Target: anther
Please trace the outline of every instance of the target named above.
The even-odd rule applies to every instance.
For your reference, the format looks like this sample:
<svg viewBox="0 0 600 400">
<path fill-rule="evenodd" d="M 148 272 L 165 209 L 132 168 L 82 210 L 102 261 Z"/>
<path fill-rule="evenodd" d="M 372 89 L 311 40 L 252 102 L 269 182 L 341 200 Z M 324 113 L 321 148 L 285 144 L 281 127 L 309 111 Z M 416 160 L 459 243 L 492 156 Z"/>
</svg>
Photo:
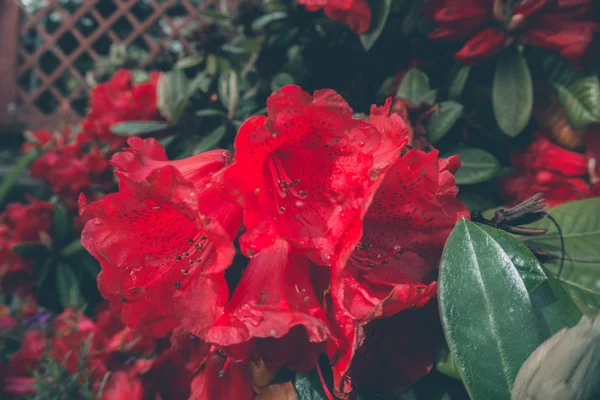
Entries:
<svg viewBox="0 0 600 400">
<path fill-rule="evenodd" d="M 185 252 L 183 253 L 183 257 L 188 257 L 189 255 L 189 253 Z"/>
<path fill-rule="evenodd" d="M 188 238 L 185 240 L 189 243 L 193 243 L 193 239 L 192 238 Z"/>
<path fill-rule="evenodd" d="M 200 240 L 206 240 L 207 239 L 206 236 L 202 235 L 200 236 Z"/>
<path fill-rule="evenodd" d="M 177 283 L 174 284 L 175 289 L 180 289 L 181 285 L 181 284 L 177 282 Z"/>
<path fill-rule="evenodd" d="M 182 257 L 178 255 L 174 257 L 176 258 L 175 259 L 178 261 L 182 260 Z"/>
<path fill-rule="evenodd" d="M 181 270 L 182 274 L 187 274 L 190 272 L 186 269 L 183 269 Z"/>
<path fill-rule="evenodd" d="M 201 244 L 195 244 L 194 247 L 196 250 L 201 250 L 203 249 L 203 245 Z"/>
</svg>

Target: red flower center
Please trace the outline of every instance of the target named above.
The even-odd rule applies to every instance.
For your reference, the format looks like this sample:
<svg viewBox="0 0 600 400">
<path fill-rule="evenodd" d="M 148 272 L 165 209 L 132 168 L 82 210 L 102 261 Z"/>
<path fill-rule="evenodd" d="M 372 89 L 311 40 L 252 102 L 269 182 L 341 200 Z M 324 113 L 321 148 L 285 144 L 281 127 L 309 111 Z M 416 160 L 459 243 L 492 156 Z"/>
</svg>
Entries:
<svg viewBox="0 0 600 400">
<path fill-rule="evenodd" d="M 281 199 L 286 199 L 289 194 L 298 199 L 305 199 L 308 195 L 308 190 L 298 190 L 297 188 L 300 183 L 300 179 L 293 179 L 289 177 L 281 160 L 274 152 L 267 159 L 265 166 L 267 172 L 272 178 L 275 184 L 273 192 L 275 193 L 274 202 L 278 207 L 279 213 L 283 214 L 286 209 L 280 202 Z M 297 202 L 294 204 L 298 207 L 302 207 L 302 202 Z"/>
</svg>

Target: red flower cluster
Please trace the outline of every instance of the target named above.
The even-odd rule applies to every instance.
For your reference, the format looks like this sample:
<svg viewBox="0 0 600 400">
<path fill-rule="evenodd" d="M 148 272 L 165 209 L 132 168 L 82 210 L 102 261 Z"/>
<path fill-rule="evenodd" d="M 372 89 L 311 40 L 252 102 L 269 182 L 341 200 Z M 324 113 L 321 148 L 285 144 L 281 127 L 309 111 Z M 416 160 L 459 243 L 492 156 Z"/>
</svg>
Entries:
<svg viewBox="0 0 600 400">
<path fill-rule="evenodd" d="M 600 185 L 596 169 L 598 156 L 600 155 L 600 144 L 596 138 L 596 134 L 588 135 L 587 155 L 567 150 L 553 143 L 542 135 L 538 133 L 529 148 L 513 153 L 511 162 L 517 171 L 505 176 L 501 182 L 502 196 L 510 204 L 517 204 L 537 193 L 543 193 L 547 205 L 554 206 L 566 202 L 600 195 Z"/>
<path fill-rule="evenodd" d="M 157 84 L 160 77 L 160 72 L 152 72 L 147 82 L 136 84 L 130 71 L 122 69 L 115 72 L 109 81 L 97 85 L 92 89 L 89 105 L 89 112 L 81 123 L 81 135 L 84 142 L 97 141 L 108 143 L 111 148 L 116 149 L 124 144 L 124 138 L 114 135 L 109 128 L 114 124 L 126 121 L 150 121 L 162 119 L 157 107 Z"/>
<path fill-rule="evenodd" d="M 159 394 L 163 398 L 186 398 L 189 394 L 192 376 L 187 370 L 183 358 L 170 347 L 167 342 L 143 337 L 136 331 L 126 327 L 107 311 L 100 311 L 96 321 L 92 321 L 80 312 L 68 309 L 57 317 L 44 329 L 42 325 L 31 328 L 24 333 L 20 349 L 14 353 L 7 364 L 0 364 L 0 370 L 5 372 L 0 380 L 0 393 L 4 396 L 18 397 L 35 393 L 35 379 L 32 374 L 39 365 L 42 358 L 47 356 L 61 363 L 70 374 L 78 373 L 82 360 L 95 392 L 102 390 L 102 399 L 111 400 L 117 399 L 140 400 L 154 397 Z M 166 384 L 155 379 L 157 374 L 179 375 L 178 379 L 173 380 Z M 84 346 L 89 346 L 84 360 L 80 359 Z"/>
<path fill-rule="evenodd" d="M 431 32 L 429 38 L 435 39 L 466 42 L 460 51 L 456 53 L 456 60 L 466 64 L 476 64 L 496 54 L 506 47 L 514 43 L 529 44 L 551 50 L 559 53 L 575 65 L 579 65 L 580 60 L 591 43 L 594 33 L 598 31 L 600 26 L 597 22 L 590 20 L 592 0 L 534 0 L 518 2 L 501 0 L 431 0 L 424 5 L 424 14 L 439 26 Z"/>
<path fill-rule="evenodd" d="M 81 215 L 88 220 L 82 234 L 82 244 L 101 262 L 100 291 L 127 325 L 161 337 L 179 325 L 205 343 L 196 354 L 191 399 L 251 399 L 255 394 L 245 362 L 259 359 L 272 372 L 283 366 L 300 371 L 311 370 L 322 353 L 328 354 L 334 369 L 334 387 L 338 396 L 347 397 L 359 382 L 373 379 L 362 371 L 357 383 L 351 379 L 366 365 L 374 365 L 371 355 L 378 352 L 366 335 L 381 335 L 387 324 L 412 324 L 412 328 L 396 345 L 402 361 L 396 361 L 400 376 L 389 384 L 410 384 L 431 368 L 433 344 L 414 346 L 415 342 L 430 337 L 419 329 L 437 320 L 401 311 L 425 305 L 436 292 L 435 274 L 444 242 L 458 219 L 469 216 L 466 207 L 456 199 L 457 189 L 453 173 L 459 166 L 458 158 L 439 159 L 437 151 L 426 153 L 416 149 L 405 151 L 407 130 L 400 116 L 390 113 L 391 99 L 382 107 L 373 107 L 369 121 L 354 119 L 347 103 L 333 90 L 316 91 L 312 97 L 296 86 L 285 86 L 267 99 L 268 116 L 252 117 L 243 124 L 235 140 L 235 157 L 220 149 L 177 161 L 168 161 L 163 148 L 154 140 L 129 139 L 130 148 L 114 156 L 111 162 L 117 169 L 119 191 L 89 205 L 81 198 Z M 251 259 L 232 295 L 224 274 L 235 256 L 234 241 L 242 223 L 245 229 L 239 240 L 241 251 Z M 398 315 L 375 325 L 370 321 Z"/>
<path fill-rule="evenodd" d="M 363 0 L 298 0 L 298 3 L 302 5 L 309 11 L 317 11 L 323 9 L 325 13 L 330 19 L 343 23 L 348 26 L 355 32 L 359 34 L 367 32 L 369 28 L 371 19 L 371 10 L 367 1 Z"/>
<path fill-rule="evenodd" d="M 32 135 L 36 140 L 38 146 L 53 146 L 30 166 L 30 172 L 33 177 L 42 179 L 47 182 L 55 193 L 59 194 L 68 207 L 73 208 L 77 206 L 74 200 L 81 191 L 88 196 L 94 196 L 95 191 L 102 193 L 114 185 L 108 160 L 115 150 L 125 144 L 125 138 L 113 134 L 110 130 L 111 125 L 125 121 L 138 120 L 159 120 L 160 116 L 156 104 L 156 85 L 161 73 L 155 72 L 151 73 L 149 82 L 134 85 L 132 73 L 127 70 L 118 70 L 109 81 L 98 85 L 91 91 L 90 110 L 80 125 L 80 131 L 74 135 L 69 130 L 54 135 L 44 130 L 36 131 Z M 33 145 L 28 142 L 23 149 L 24 153 L 31 150 Z"/>
<path fill-rule="evenodd" d="M 52 212 L 54 207 L 52 203 L 32 199 L 31 204 L 25 205 L 17 203 L 9 204 L 4 212 L 0 214 L 0 289 L 5 290 L 9 289 L 13 291 L 20 288 L 24 282 L 28 282 L 31 275 L 32 271 L 32 265 L 30 260 L 20 256 L 12 250 L 15 245 L 23 243 L 41 243 L 40 234 L 47 234 L 50 230 Z"/>
</svg>

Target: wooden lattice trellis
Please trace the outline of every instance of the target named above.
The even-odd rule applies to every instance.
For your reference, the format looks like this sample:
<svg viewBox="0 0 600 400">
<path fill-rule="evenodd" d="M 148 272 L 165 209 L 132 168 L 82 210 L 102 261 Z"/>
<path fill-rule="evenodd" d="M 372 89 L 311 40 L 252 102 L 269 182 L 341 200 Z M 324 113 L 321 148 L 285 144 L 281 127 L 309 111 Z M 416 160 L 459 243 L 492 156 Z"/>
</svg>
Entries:
<svg viewBox="0 0 600 400">
<path fill-rule="evenodd" d="M 208 6 L 211 1 L 171 0 L 42 0 L 42 7 L 32 12 L 25 7 L 25 0 L 0 0 L 0 35 L 17 34 L 17 45 L 7 49 L 6 36 L 2 37 L 0 56 L 0 74 L 9 69 L 13 76 L 0 77 L 4 95 L 0 100 L 0 125 L 11 121 L 24 123 L 27 129 L 36 129 L 42 127 L 53 128 L 60 122 L 74 122 L 82 117 L 89 88 L 85 76 L 99 58 L 108 55 L 111 45 L 119 45 L 138 48 L 145 54 L 144 60 L 151 63 L 165 47 L 170 46 L 193 54 L 194 48 L 185 38 L 184 31 L 198 23 L 199 12 Z M 13 64 L 7 59 L 12 51 L 17 60 Z"/>
</svg>

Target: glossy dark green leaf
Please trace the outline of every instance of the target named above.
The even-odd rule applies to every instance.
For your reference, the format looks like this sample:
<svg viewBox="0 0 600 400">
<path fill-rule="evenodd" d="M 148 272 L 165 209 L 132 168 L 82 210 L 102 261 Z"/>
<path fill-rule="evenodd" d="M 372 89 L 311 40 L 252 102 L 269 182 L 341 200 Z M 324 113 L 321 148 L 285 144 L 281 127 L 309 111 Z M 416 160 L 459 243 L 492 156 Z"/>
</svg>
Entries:
<svg viewBox="0 0 600 400">
<path fill-rule="evenodd" d="M 423 98 L 431 91 L 430 86 L 429 79 L 425 73 L 417 69 L 413 68 L 408 71 L 403 78 L 396 94 L 397 97 L 407 100 L 414 104 L 420 104 Z"/>
<path fill-rule="evenodd" d="M 268 25 L 273 22 L 282 20 L 288 17 L 286 12 L 277 11 L 275 12 L 263 15 L 255 20 L 252 24 L 252 29 L 255 31 L 259 31 L 264 29 Z"/>
<path fill-rule="evenodd" d="M 521 365 L 541 342 L 537 321 L 525 286 L 509 256 L 493 238 L 475 224 L 462 218 L 453 230 L 446 244 L 441 261 L 438 295 L 442 322 L 448 345 L 454 357 L 464 384 L 473 400 L 503 400 L 509 398 L 513 381 Z"/>
<path fill-rule="evenodd" d="M 427 91 L 419 101 L 417 104 L 426 103 L 424 104 L 434 105 L 436 102 L 437 95 L 437 91 L 436 89 L 432 89 L 432 90 Z"/>
<path fill-rule="evenodd" d="M 513 137 L 519 134 L 527 125 L 529 121 L 533 107 L 533 86 L 529 69 L 526 60 L 516 47 L 511 47 L 503 52 L 500 57 L 496 66 L 492 89 L 492 102 L 494 114 L 500 128 L 508 135 Z"/>
<path fill-rule="evenodd" d="M 184 111 L 189 99 L 189 81 L 182 69 L 175 69 L 161 74 L 157 87 L 157 105 L 160 112 L 169 122 L 174 124 L 178 122 Z"/>
<path fill-rule="evenodd" d="M 204 109 L 196 112 L 195 115 L 200 117 L 217 116 L 221 116 L 221 117 L 226 115 L 225 113 L 219 110 L 211 109 Z"/>
<path fill-rule="evenodd" d="M 588 307 L 600 310 L 600 198 L 593 198 L 563 204 L 548 211 L 561 228 L 565 246 L 565 258 L 564 265 L 560 280 L 567 292 L 573 297 Z M 559 271 L 561 260 L 561 239 L 556 227 L 549 219 L 543 219 L 530 226 L 548 229 L 548 233 L 543 235 L 521 238 L 525 243 L 552 254 L 556 259 L 543 264 L 555 277 Z"/>
<path fill-rule="evenodd" d="M 219 87 L 219 98 L 228 111 L 228 116 L 230 119 L 234 117 L 240 97 L 238 82 L 238 77 L 235 71 L 229 71 L 220 75 L 218 89 Z"/>
<path fill-rule="evenodd" d="M 110 128 L 113 133 L 120 136 L 141 136 L 153 134 L 164 130 L 170 127 L 169 123 L 154 121 L 128 121 L 126 122 L 118 123 L 111 126 Z"/>
<path fill-rule="evenodd" d="M 600 81 L 598 76 L 589 76 L 578 79 L 567 85 L 555 83 L 553 85 L 557 91 L 559 100 L 563 106 L 572 125 L 576 128 L 581 128 L 587 125 L 600 122 Z"/>
<path fill-rule="evenodd" d="M 293 85 L 294 83 L 294 79 L 290 74 L 286 73 L 280 73 L 276 75 L 272 78 L 271 85 L 271 89 L 272 91 L 276 91 L 283 87 L 287 85 Z"/>
<path fill-rule="evenodd" d="M 491 154 L 483 150 L 475 148 L 463 148 L 458 151 L 459 157 L 460 155 L 461 166 L 455 175 L 457 183 L 460 185 L 473 184 L 481 183 L 494 178 L 500 169 L 500 165 L 497 159 Z"/>
<path fill-rule="evenodd" d="M 44 245 L 39 242 L 21 242 L 16 244 L 11 247 L 12 252 L 18 255 L 23 257 L 32 258 L 39 257 L 40 255 L 47 254 L 47 249 Z"/>
<path fill-rule="evenodd" d="M 427 125 L 427 135 L 430 142 L 435 143 L 441 139 L 452 127 L 461 116 L 463 109 L 462 104 L 452 101 L 446 101 L 439 103 L 439 109 L 430 116 Z"/>
<path fill-rule="evenodd" d="M 360 39 L 363 46 L 366 51 L 370 50 L 381 34 L 386 24 L 391 7 L 392 0 L 374 0 L 369 2 L 372 16 L 371 18 L 369 30 L 365 33 L 360 35 Z"/>
<path fill-rule="evenodd" d="M 489 235 L 502 247 L 503 251 L 507 253 L 522 279 L 528 291 L 532 291 L 548 279 L 547 278 L 541 264 L 538 260 L 525 245 L 513 236 L 503 231 L 481 224 L 476 225 L 485 231 Z"/>
<path fill-rule="evenodd" d="M 68 212 L 65 206 L 61 202 L 55 206 L 52 216 L 51 235 L 52 239 L 55 246 L 61 246 L 66 243 L 68 239 L 68 235 L 71 229 L 71 223 Z"/>
<path fill-rule="evenodd" d="M 450 83 L 448 90 L 448 97 L 453 100 L 456 100 L 461 98 L 463 92 L 469 77 L 471 70 L 471 66 L 466 65 L 462 65 L 458 70 Z"/>
<path fill-rule="evenodd" d="M 213 77 L 212 77 L 204 72 L 199 72 L 191 81 L 189 85 L 188 92 L 190 96 L 194 94 L 199 90 L 204 93 L 208 92 L 213 81 Z"/>
<path fill-rule="evenodd" d="M 69 265 L 62 263 L 58 263 L 56 273 L 56 288 L 60 303 L 65 308 L 72 306 L 78 306 L 82 304 L 82 298 L 78 281 L 73 271 Z"/>
<path fill-rule="evenodd" d="M 195 55 L 186 57 L 181 59 L 176 62 L 175 67 L 175 68 L 179 68 L 184 69 L 193 67 L 198 65 L 202 63 L 203 62 L 205 58 L 204 54 L 197 54 Z"/>
<path fill-rule="evenodd" d="M 227 129 L 225 125 L 220 125 L 222 126 L 217 127 L 213 132 L 203 138 L 200 142 L 194 149 L 193 154 L 198 154 L 210 150 L 217 148 L 219 143 L 225 135 L 227 133 Z"/>
<path fill-rule="evenodd" d="M 316 369 L 314 369 L 307 373 L 296 373 L 294 381 L 294 386 L 298 395 L 298 400 L 327 400 L 327 397 L 324 392 Z"/>
</svg>

